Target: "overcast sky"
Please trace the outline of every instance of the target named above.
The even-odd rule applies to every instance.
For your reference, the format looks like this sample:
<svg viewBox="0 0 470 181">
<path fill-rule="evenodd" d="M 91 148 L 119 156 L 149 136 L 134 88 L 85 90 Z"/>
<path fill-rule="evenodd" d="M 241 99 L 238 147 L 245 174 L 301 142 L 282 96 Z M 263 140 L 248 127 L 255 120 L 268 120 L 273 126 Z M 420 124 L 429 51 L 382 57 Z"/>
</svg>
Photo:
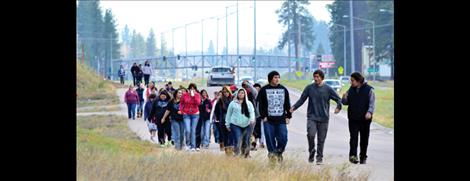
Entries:
<svg viewBox="0 0 470 181">
<path fill-rule="evenodd" d="M 164 36 L 167 43 L 168 47 L 172 48 L 171 33 L 171 28 L 182 26 L 184 27 L 174 30 L 174 47 L 176 53 L 182 53 L 185 49 L 185 36 L 184 25 L 195 21 L 199 22 L 187 26 L 187 43 L 188 51 L 201 51 L 201 20 L 210 17 L 220 17 L 219 22 L 218 51 L 221 53 L 226 41 L 225 33 L 226 27 L 225 20 L 226 6 L 236 5 L 236 1 L 100 1 L 101 9 L 111 9 L 117 21 L 119 34 L 126 24 L 132 29 L 134 29 L 145 37 L 147 37 L 151 27 L 157 35 L 157 47 L 160 47 L 160 33 L 165 31 Z M 281 34 L 284 29 L 277 21 L 279 17 L 275 14 L 275 10 L 281 7 L 282 1 L 256 1 L 256 46 L 266 49 L 274 47 L 277 43 Z M 249 53 L 253 50 L 254 34 L 253 1 L 239 1 L 239 39 L 240 53 Z M 311 1 L 308 9 L 316 20 L 329 22 L 331 18 L 326 8 L 326 4 L 330 4 L 334 1 Z M 217 20 L 215 18 L 211 20 L 204 20 L 204 51 L 207 51 L 211 39 L 214 44 L 214 49 L 217 49 Z M 236 14 L 228 15 L 228 31 L 229 53 L 236 53 Z M 228 14 L 236 12 L 236 6 L 228 7 Z"/>
</svg>

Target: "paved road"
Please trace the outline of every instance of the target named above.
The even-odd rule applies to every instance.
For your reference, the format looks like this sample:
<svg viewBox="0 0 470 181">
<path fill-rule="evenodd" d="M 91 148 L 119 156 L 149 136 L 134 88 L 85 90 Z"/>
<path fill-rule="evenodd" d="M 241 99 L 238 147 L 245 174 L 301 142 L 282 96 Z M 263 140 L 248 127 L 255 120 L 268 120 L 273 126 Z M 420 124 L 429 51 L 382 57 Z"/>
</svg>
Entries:
<svg viewBox="0 0 470 181">
<path fill-rule="evenodd" d="M 393 129 L 388 129 L 373 123 L 371 129 L 368 152 L 368 161 L 366 165 L 351 165 L 352 171 L 370 171 L 370 180 L 393 180 L 394 168 L 394 144 Z M 324 148 L 324 159 L 325 165 L 339 166 L 344 163 L 348 163 L 349 141 L 349 134 L 346 113 L 343 111 L 337 115 L 333 114 L 333 105 L 330 112 L 329 128 Z M 286 151 L 285 159 L 294 159 L 302 162 L 307 162 L 308 154 L 307 150 L 308 144 L 306 134 L 306 116 L 308 100 L 294 113 L 291 122 L 288 126 L 288 141 Z M 140 119 L 129 120 L 129 126 L 142 140 L 149 140 L 149 135 L 148 130 L 144 122 Z M 293 104 L 300 98 L 300 92 L 289 89 L 290 94 L 291 104 Z M 123 103 L 123 95 L 126 89 L 118 89 L 117 92 L 121 100 L 121 107 L 123 112 L 128 111 Z M 253 157 L 262 158 L 267 154 L 266 149 L 261 149 L 253 153 Z M 212 97 L 213 92 L 221 89 L 221 87 L 201 87 L 198 89 L 206 89 Z M 218 149 L 218 145 L 211 142 L 209 151 L 222 154 Z"/>
</svg>

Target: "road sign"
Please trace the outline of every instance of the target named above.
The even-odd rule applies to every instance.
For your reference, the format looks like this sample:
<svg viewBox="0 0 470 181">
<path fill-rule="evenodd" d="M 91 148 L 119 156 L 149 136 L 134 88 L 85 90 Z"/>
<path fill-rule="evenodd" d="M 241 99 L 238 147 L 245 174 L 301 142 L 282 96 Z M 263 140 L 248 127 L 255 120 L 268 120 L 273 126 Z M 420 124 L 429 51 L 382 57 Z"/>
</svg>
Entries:
<svg viewBox="0 0 470 181">
<path fill-rule="evenodd" d="M 338 69 L 338 73 L 342 75 L 344 71 L 344 69 L 341 65 Z"/>
<path fill-rule="evenodd" d="M 375 68 L 372 67 L 368 68 L 368 70 L 369 73 L 374 73 L 378 72 L 378 68 Z"/>
<path fill-rule="evenodd" d="M 335 62 L 319 62 L 320 69 L 321 68 L 333 68 L 335 64 Z"/>
</svg>

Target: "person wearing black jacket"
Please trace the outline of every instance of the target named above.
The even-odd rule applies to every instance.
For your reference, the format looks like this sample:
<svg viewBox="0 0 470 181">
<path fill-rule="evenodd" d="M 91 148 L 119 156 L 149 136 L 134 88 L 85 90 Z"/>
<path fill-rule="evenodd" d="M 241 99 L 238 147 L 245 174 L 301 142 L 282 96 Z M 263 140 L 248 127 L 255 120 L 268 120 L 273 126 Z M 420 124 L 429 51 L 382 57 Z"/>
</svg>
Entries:
<svg viewBox="0 0 470 181">
<path fill-rule="evenodd" d="M 282 155 L 285 149 L 287 142 L 287 137 L 288 133 L 287 129 L 286 124 L 288 124 L 292 116 L 290 111 L 291 107 L 288 90 L 280 84 L 280 75 L 277 71 L 273 71 L 268 74 L 268 78 L 269 84 L 262 87 L 258 95 L 260 117 L 264 122 L 264 127 L 266 142 L 268 150 L 268 157 L 271 163 L 277 161 L 281 162 L 283 159 Z"/>
<path fill-rule="evenodd" d="M 136 63 L 134 63 L 130 70 L 133 78 L 133 84 L 135 87 L 136 83 L 136 76 L 139 68 Z"/>
<path fill-rule="evenodd" d="M 226 151 L 226 153 L 231 152 L 227 149 L 231 149 L 231 141 L 229 132 L 226 126 L 225 125 L 225 119 L 227 111 L 229 105 L 232 100 L 232 93 L 229 87 L 227 86 L 226 86 L 222 88 L 222 95 L 218 100 L 215 106 L 214 107 L 214 114 L 216 126 L 218 127 L 219 131 L 219 139 L 220 151 Z"/>
<path fill-rule="evenodd" d="M 212 107 L 207 91 L 203 89 L 203 90 L 200 91 L 201 99 L 201 103 L 199 106 L 199 120 L 196 129 L 196 151 L 199 151 L 201 147 L 201 143 L 203 148 L 207 149 L 209 146 L 210 124 L 210 120 L 209 120 Z"/>
<path fill-rule="evenodd" d="M 136 69 L 136 80 L 138 84 L 141 83 L 142 83 L 143 76 L 144 76 L 142 68 L 142 66 L 140 63 L 138 67 L 137 68 L 139 69 Z"/>
<path fill-rule="evenodd" d="M 358 163 L 357 157 L 358 137 L 360 134 L 360 164 L 365 164 L 367 157 L 367 150 L 370 130 L 370 126 L 372 121 L 372 116 L 374 112 L 375 106 L 375 95 L 373 91 L 373 88 L 364 81 L 364 77 L 358 72 L 351 73 L 351 86 L 346 93 L 343 94 L 342 98 L 342 102 L 344 105 L 348 105 L 348 123 L 350 135 L 350 141 L 349 162 L 356 164 Z"/>
</svg>

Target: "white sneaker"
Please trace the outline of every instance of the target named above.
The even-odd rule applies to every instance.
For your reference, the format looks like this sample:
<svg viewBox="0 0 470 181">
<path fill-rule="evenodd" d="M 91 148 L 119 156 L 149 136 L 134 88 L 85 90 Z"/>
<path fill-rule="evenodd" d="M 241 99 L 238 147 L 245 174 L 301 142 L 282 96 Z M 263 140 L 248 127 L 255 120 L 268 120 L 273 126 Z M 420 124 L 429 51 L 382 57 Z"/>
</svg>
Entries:
<svg viewBox="0 0 470 181">
<path fill-rule="evenodd" d="M 192 152 L 197 151 L 193 148 L 191 148 L 190 151 Z"/>
<path fill-rule="evenodd" d="M 190 147 L 189 146 L 185 146 L 185 150 L 188 151 L 190 150 Z"/>
<path fill-rule="evenodd" d="M 196 148 L 196 151 L 200 151 L 200 148 Z"/>
</svg>

